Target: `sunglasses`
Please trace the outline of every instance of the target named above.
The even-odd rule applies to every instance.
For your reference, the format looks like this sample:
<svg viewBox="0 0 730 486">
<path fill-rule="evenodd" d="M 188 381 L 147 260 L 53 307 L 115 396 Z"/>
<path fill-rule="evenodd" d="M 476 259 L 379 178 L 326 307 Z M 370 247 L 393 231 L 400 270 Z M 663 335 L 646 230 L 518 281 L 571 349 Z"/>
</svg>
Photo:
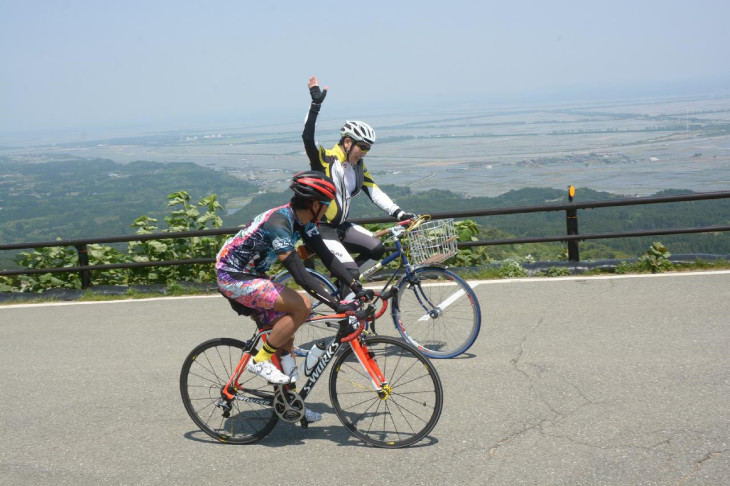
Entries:
<svg viewBox="0 0 730 486">
<path fill-rule="evenodd" d="M 331 204 L 331 201 L 329 200 L 325 201 L 319 201 L 320 203 L 321 204 L 327 207 Z"/>
<path fill-rule="evenodd" d="M 368 152 L 371 148 L 372 147 L 368 144 L 364 142 L 356 142 L 357 147 L 363 152 Z"/>
</svg>

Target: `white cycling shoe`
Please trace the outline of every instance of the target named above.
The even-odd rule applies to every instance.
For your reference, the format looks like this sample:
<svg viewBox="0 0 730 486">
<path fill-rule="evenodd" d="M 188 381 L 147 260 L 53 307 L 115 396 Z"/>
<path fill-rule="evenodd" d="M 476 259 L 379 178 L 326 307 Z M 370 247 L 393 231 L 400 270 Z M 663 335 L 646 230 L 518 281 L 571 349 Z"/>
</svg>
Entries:
<svg viewBox="0 0 730 486">
<path fill-rule="evenodd" d="M 269 360 L 262 361 L 257 363 L 251 358 L 247 366 L 247 370 L 264 378 L 271 383 L 278 384 L 287 384 L 291 381 L 289 376 L 283 373 Z"/>
<path fill-rule="evenodd" d="M 310 408 L 306 408 L 305 411 L 305 418 L 307 422 L 312 423 L 320 421 L 322 418 L 322 414 L 319 413 L 309 409 Z"/>
</svg>

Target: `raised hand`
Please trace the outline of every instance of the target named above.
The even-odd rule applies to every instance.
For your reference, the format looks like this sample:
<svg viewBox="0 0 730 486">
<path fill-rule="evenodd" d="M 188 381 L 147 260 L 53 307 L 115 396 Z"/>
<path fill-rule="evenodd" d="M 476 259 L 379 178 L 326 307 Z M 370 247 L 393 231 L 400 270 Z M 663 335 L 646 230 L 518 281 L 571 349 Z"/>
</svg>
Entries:
<svg viewBox="0 0 730 486">
<path fill-rule="evenodd" d="M 308 85 L 310 91 L 310 95 L 313 103 L 321 104 L 325 98 L 328 90 L 327 86 L 324 87 L 324 91 L 320 89 L 318 81 L 316 77 L 312 76 L 309 80 Z"/>
</svg>

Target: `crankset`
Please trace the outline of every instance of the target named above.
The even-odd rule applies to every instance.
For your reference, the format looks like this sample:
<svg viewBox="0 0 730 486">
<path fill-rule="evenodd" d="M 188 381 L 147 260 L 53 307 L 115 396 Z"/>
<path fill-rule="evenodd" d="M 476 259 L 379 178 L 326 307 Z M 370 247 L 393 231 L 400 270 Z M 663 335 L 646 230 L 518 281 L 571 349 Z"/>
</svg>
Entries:
<svg viewBox="0 0 730 486">
<path fill-rule="evenodd" d="M 305 416 L 305 408 L 304 401 L 299 394 L 286 389 L 282 386 L 275 387 L 274 402 L 274 409 L 279 418 L 287 422 L 294 423 L 303 420 Z"/>
</svg>

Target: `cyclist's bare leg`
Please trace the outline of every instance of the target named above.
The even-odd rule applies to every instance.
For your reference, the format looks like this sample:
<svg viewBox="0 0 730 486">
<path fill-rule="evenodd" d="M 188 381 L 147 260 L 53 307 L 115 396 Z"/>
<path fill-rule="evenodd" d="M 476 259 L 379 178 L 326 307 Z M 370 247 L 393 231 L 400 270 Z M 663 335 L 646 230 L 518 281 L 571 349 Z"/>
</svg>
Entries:
<svg viewBox="0 0 730 486">
<path fill-rule="evenodd" d="M 270 383 L 281 384 L 288 384 L 293 379 L 291 375 L 283 373 L 279 367 L 270 360 L 273 356 L 284 351 L 291 353 L 294 341 L 294 335 L 299 327 L 305 322 L 311 311 L 311 302 L 309 298 L 287 287 L 277 286 L 278 294 L 273 303 L 273 310 L 278 316 L 265 323 L 273 327 L 262 347 L 248 364 L 247 369 L 252 372 L 267 379 Z"/>
<path fill-rule="evenodd" d="M 309 297 L 290 288 L 284 287 L 274 303 L 274 310 L 286 313 L 273 324 L 273 328 L 268 337 L 268 342 L 273 346 L 282 350 L 290 350 L 293 346 L 296 331 L 306 320 L 311 312 L 311 302 Z"/>
<path fill-rule="evenodd" d="M 276 321 L 268 338 L 268 342 L 278 348 L 280 352 L 289 352 L 293 370 L 287 370 L 282 363 L 282 370 L 296 381 L 296 375 L 292 375 L 291 371 L 296 371 L 292 349 L 294 345 L 294 336 L 296 332 L 307 319 L 311 312 L 311 301 L 308 296 L 295 291 L 285 286 L 274 303 L 274 310 L 286 313 Z M 322 418 L 321 414 L 306 408 L 305 413 L 306 423 L 318 422 Z M 296 382 L 292 381 L 289 389 L 296 392 Z"/>
</svg>

